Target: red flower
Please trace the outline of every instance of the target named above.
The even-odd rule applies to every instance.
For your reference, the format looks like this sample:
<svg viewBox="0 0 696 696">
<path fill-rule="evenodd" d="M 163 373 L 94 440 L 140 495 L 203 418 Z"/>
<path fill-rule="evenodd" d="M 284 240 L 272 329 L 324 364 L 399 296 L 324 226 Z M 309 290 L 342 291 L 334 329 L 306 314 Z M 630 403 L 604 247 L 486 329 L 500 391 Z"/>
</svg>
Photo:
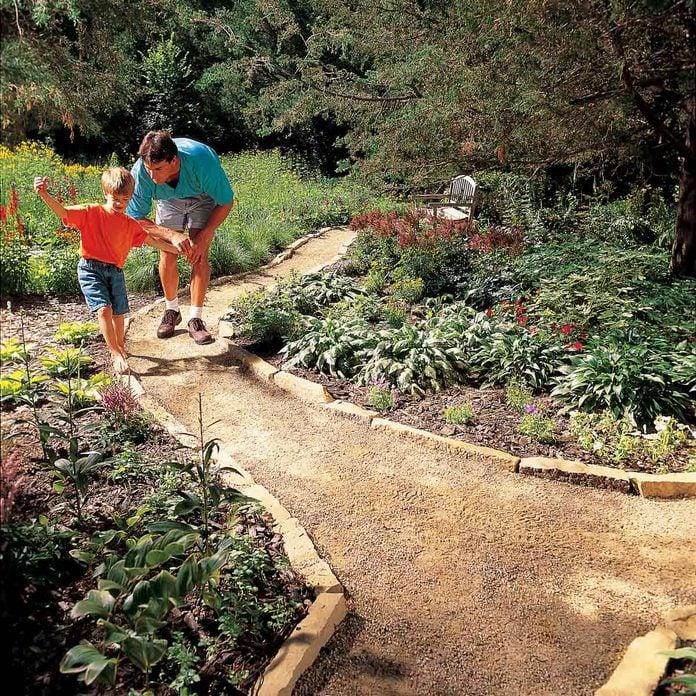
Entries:
<svg viewBox="0 0 696 696">
<path fill-rule="evenodd" d="M 493 310 L 492 308 L 488 308 L 486 311 L 486 315 L 489 317 L 491 317 L 493 314 Z"/>
<path fill-rule="evenodd" d="M 19 201 L 17 191 L 14 183 L 11 188 L 10 199 L 9 204 L 8 211 L 10 215 L 16 215 L 18 208 Z"/>
<path fill-rule="evenodd" d="M 561 331 L 562 333 L 567 335 L 571 333 L 573 329 L 573 325 L 568 324 L 561 326 Z"/>
<path fill-rule="evenodd" d="M 7 210 L 5 206 L 4 205 L 0 205 L 0 222 L 5 222 L 7 218 Z"/>
<path fill-rule="evenodd" d="M 587 334 L 583 332 L 581 332 L 577 334 L 578 338 L 586 338 Z"/>
<path fill-rule="evenodd" d="M 536 326 L 533 326 L 529 328 L 529 333 L 532 334 L 532 335 L 537 333 L 538 329 Z"/>
<path fill-rule="evenodd" d="M 69 187 L 69 199 L 71 203 L 75 203 L 77 200 L 77 190 L 74 184 L 73 185 L 72 181 Z"/>
<path fill-rule="evenodd" d="M 529 317 L 525 315 L 526 316 L 518 316 L 516 320 L 520 325 L 524 327 L 528 323 L 529 319 Z"/>
<path fill-rule="evenodd" d="M 568 344 L 567 348 L 570 350 L 580 350 L 583 348 L 583 344 L 580 342 L 573 342 L 575 343 Z"/>
</svg>

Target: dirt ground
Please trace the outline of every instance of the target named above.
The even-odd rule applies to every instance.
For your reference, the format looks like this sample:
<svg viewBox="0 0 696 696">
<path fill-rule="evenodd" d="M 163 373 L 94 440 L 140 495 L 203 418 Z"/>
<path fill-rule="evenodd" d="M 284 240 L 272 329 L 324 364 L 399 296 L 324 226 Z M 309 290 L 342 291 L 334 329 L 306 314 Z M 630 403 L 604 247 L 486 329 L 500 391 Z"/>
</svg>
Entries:
<svg viewBox="0 0 696 696">
<path fill-rule="evenodd" d="M 296 695 L 522 695 L 577 696 L 591 693 L 608 677 L 630 639 L 653 628 L 662 613 L 677 604 L 696 603 L 696 500 L 657 501 L 511 474 L 495 462 L 445 452 L 369 429 L 366 425 L 346 420 L 295 399 L 241 371 L 229 358 L 225 339 L 208 346 L 196 346 L 181 327 L 176 336 L 163 342 L 154 335 L 163 308 L 160 304 L 147 314 L 135 317 L 127 335 L 131 362 L 147 393 L 193 430 L 197 416 L 197 393 L 203 393 L 207 421 L 217 421 L 208 434 L 220 438 L 226 450 L 297 517 L 346 588 L 352 610 L 311 670 L 299 681 Z M 205 314 L 210 330 L 235 294 L 267 284 L 294 269 L 307 272 L 332 259 L 352 233 L 341 228 L 313 241 L 271 272 L 212 288 L 207 299 Z"/>
</svg>

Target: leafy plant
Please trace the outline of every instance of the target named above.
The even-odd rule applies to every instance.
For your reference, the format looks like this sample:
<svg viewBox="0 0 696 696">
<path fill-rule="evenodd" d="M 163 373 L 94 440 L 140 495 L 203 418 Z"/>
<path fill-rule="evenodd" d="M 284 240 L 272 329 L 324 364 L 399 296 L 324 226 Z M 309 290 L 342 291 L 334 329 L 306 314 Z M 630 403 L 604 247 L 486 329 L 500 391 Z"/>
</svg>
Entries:
<svg viewBox="0 0 696 696">
<path fill-rule="evenodd" d="M 696 696 L 696 647 L 684 647 L 671 651 L 667 651 L 662 653 L 674 660 L 678 660 L 682 662 L 682 667 L 678 669 L 675 676 L 668 677 L 660 682 L 660 686 L 667 686 L 676 687 L 676 692 L 681 696 Z"/>
<path fill-rule="evenodd" d="M 609 411 L 597 413 L 572 412 L 570 419 L 570 431 L 582 448 L 599 456 L 620 465 L 630 463 L 640 465 L 660 466 L 669 457 L 675 454 L 688 443 L 688 428 L 670 417 L 659 417 L 653 422 L 655 433 L 648 435 L 636 431 L 634 422 L 626 417 L 617 418 Z"/>
<path fill-rule="evenodd" d="M 360 369 L 366 356 L 376 343 L 377 338 L 369 325 L 363 319 L 357 318 L 337 319 L 328 318 L 321 320 L 315 320 L 310 329 L 299 339 L 289 343 L 281 350 L 288 360 L 288 366 L 298 365 L 319 370 L 344 379 L 350 378 Z"/>
<path fill-rule="evenodd" d="M 57 341 L 61 343 L 67 343 L 75 346 L 79 346 L 97 337 L 99 330 L 98 324 L 91 322 L 68 322 L 60 324 L 54 338 Z"/>
<path fill-rule="evenodd" d="M 31 357 L 31 351 L 33 347 L 25 345 L 20 339 L 14 338 L 10 338 L 3 343 L 0 349 L 0 365 L 4 366 L 7 364 L 23 364 L 29 361 Z"/>
<path fill-rule="evenodd" d="M 81 410 L 93 404 L 98 401 L 101 395 L 101 391 L 111 382 L 111 377 L 105 373 L 98 373 L 88 378 L 68 378 L 64 380 L 57 380 L 51 384 L 51 389 L 60 395 L 64 396 L 73 410 Z"/>
<path fill-rule="evenodd" d="M 391 389 L 377 386 L 374 386 L 369 389 L 367 400 L 368 405 L 373 407 L 380 411 L 389 411 L 394 408 L 394 398 Z"/>
<path fill-rule="evenodd" d="M 574 355 L 569 364 L 560 368 L 560 376 L 551 394 L 577 408 L 586 411 L 597 411 L 609 409 L 617 419 L 625 415 L 639 426 L 651 423 L 658 415 L 672 415 L 679 418 L 690 405 L 689 397 L 678 385 L 672 363 L 664 353 L 646 344 L 642 337 L 632 332 L 614 334 L 592 342 L 584 353 Z"/>
<path fill-rule="evenodd" d="M 106 465 L 107 461 L 102 461 L 102 454 L 98 452 L 88 452 L 80 455 L 77 450 L 78 446 L 77 438 L 72 438 L 69 443 L 68 458 L 58 458 L 51 464 L 56 480 L 53 485 L 54 490 L 59 493 L 65 493 L 70 483 L 74 493 L 74 509 L 78 522 L 82 525 L 84 521 L 82 512 L 89 493 L 89 487 L 94 471 Z"/>
<path fill-rule="evenodd" d="M 100 425 L 103 440 L 120 446 L 124 443 L 136 443 L 144 442 L 151 430 L 151 420 L 141 408 L 135 395 L 130 386 L 122 382 L 111 382 L 101 393 L 101 407 L 104 418 Z"/>
<path fill-rule="evenodd" d="M 420 278 L 403 278 L 395 282 L 391 287 L 391 293 L 395 300 L 411 304 L 418 302 L 423 297 L 424 291 L 424 281 Z"/>
<path fill-rule="evenodd" d="M 512 407 L 519 411 L 523 411 L 525 407 L 533 403 L 533 395 L 531 390 L 520 383 L 516 381 L 511 381 L 506 390 L 506 403 Z"/>
<path fill-rule="evenodd" d="M 426 322 L 418 326 L 406 325 L 396 329 L 378 331 L 376 335 L 377 341 L 373 349 L 367 354 L 365 362 L 358 375 L 359 384 L 368 384 L 377 380 L 384 380 L 405 392 L 423 395 L 428 388 L 437 391 L 460 380 L 460 370 L 464 369 L 465 357 L 462 350 L 451 342 L 445 334 L 436 330 L 431 330 Z"/>
<path fill-rule="evenodd" d="M 273 343 L 287 336 L 291 336 L 297 332 L 302 320 L 301 315 L 294 308 L 292 298 L 280 292 L 267 293 L 263 291 L 246 294 L 235 300 L 222 318 L 233 323 L 235 336 L 257 343 Z"/>
<path fill-rule="evenodd" d="M 95 360 L 83 352 L 81 348 L 69 348 L 64 350 L 52 349 L 48 349 L 48 353 L 39 357 L 40 362 L 48 374 L 53 377 L 79 376 L 83 368 L 94 364 Z"/>
<path fill-rule="evenodd" d="M 449 407 L 445 409 L 444 414 L 445 421 L 450 424 L 459 425 L 469 424 L 474 421 L 475 416 L 473 407 L 468 403 L 458 405 Z"/>
<path fill-rule="evenodd" d="M 525 414 L 522 418 L 518 427 L 519 434 L 528 436 L 541 443 L 554 443 L 556 440 L 556 428 L 553 419 L 546 417 L 539 413 L 533 412 Z"/>
</svg>

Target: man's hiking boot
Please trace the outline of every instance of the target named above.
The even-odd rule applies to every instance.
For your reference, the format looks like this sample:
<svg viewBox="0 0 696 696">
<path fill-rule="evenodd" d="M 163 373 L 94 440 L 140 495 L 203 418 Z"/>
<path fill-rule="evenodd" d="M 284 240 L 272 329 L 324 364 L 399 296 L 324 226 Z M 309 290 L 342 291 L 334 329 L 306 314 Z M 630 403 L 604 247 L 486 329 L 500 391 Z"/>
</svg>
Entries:
<svg viewBox="0 0 696 696">
<path fill-rule="evenodd" d="M 199 318 L 191 318 L 188 323 L 188 330 L 190 335 L 196 344 L 201 345 L 213 343 L 213 337 L 207 330 L 203 321 Z"/>
<path fill-rule="evenodd" d="M 181 324 L 182 318 L 181 314 L 178 310 L 166 309 L 160 324 L 157 329 L 157 336 L 161 339 L 170 337 L 174 335 L 176 325 Z"/>
</svg>

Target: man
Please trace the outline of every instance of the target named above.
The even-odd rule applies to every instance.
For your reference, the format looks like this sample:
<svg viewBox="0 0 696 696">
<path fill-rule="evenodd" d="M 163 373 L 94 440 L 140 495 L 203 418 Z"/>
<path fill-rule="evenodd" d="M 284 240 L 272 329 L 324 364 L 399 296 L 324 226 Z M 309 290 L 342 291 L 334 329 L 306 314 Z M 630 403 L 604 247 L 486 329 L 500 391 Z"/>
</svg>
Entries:
<svg viewBox="0 0 696 696">
<path fill-rule="evenodd" d="M 153 237 L 169 242 L 187 257 L 192 266 L 191 279 L 191 302 L 188 329 L 190 335 L 197 344 L 210 344 L 213 340 L 202 319 L 203 304 L 210 278 L 209 249 L 215 232 L 232 210 L 234 194 L 216 153 L 208 146 L 193 140 L 184 138 L 172 138 L 167 131 L 151 131 L 145 135 L 138 151 L 139 158 L 132 169 L 135 185 L 135 191 L 126 213 L 139 221 L 144 229 Z M 158 338 L 171 338 L 182 319 L 177 296 L 179 280 L 176 254 L 160 251 L 159 272 L 165 298 L 165 312 L 157 331 Z M 148 219 L 153 199 L 157 201 L 155 223 Z M 161 227 L 171 232 L 167 238 L 163 238 Z"/>
</svg>

